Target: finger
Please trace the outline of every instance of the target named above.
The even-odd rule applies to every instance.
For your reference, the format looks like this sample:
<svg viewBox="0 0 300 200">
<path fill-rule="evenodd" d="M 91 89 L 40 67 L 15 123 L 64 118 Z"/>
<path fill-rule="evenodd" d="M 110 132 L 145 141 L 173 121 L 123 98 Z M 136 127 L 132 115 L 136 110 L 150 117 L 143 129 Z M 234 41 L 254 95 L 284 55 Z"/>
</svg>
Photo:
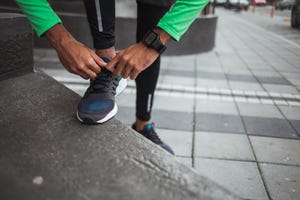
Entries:
<svg viewBox="0 0 300 200">
<path fill-rule="evenodd" d="M 98 56 L 95 52 L 91 51 L 91 55 L 93 59 L 96 64 L 102 67 L 104 67 L 108 64 L 105 62 L 99 57 Z"/>
<path fill-rule="evenodd" d="M 93 79 L 97 77 L 97 73 L 96 73 L 93 71 L 89 69 L 87 69 L 86 68 L 85 73 L 89 78 Z"/>
<path fill-rule="evenodd" d="M 82 66 L 82 67 L 77 68 L 77 70 L 80 74 L 84 75 L 84 77 L 93 78 L 91 79 L 96 78 L 97 74 L 87 67 L 86 66 Z"/>
<path fill-rule="evenodd" d="M 121 58 L 115 67 L 114 74 L 120 76 L 122 74 L 123 70 L 125 70 L 126 65 L 128 65 L 127 60 L 126 58 L 122 57 L 122 60 Z"/>
<path fill-rule="evenodd" d="M 78 70 L 73 70 L 72 73 L 76 74 L 83 78 L 84 79 L 89 79 L 89 76 L 86 74 Z"/>
<path fill-rule="evenodd" d="M 125 65 L 127 66 L 123 69 L 122 76 L 124 79 L 127 79 L 132 71 L 132 67 L 128 65 Z"/>
<path fill-rule="evenodd" d="M 135 80 L 139 74 L 139 71 L 137 70 L 132 70 L 130 74 L 130 78 L 131 80 Z"/>
<path fill-rule="evenodd" d="M 119 56 L 118 55 L 116 56 L 109 62 L 107 64 L 105 67 L 106 69 L 114 73 L 116 65 L 118 64 L 119 60 Z"/>
<path fill-rule="evenodd" d="M 116 68 L 115 66 L 114 74 L 118 76 L 121 76 L 122 72 L 123 71 L 125 66 L 123 65 L 125 64 L 117 63 Z"/>
<path fill-rule="evenodd" d="M 88 60 L 88 65 L 87 65 L 90 70 L 97 74 L 99 74 L 101 72 L 101 68 L 100 67 L 95 61 L 93 57 L 90 57 L 89 62 Z"/>
</svg>

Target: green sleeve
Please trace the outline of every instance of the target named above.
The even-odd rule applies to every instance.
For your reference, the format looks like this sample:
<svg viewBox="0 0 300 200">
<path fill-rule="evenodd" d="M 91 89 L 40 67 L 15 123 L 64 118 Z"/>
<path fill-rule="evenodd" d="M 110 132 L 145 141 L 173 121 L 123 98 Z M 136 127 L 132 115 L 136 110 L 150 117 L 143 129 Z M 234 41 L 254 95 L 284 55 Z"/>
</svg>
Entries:
<svg viewBox="0 0 300 200">
<path fill-rule="evenodd" d="M 60 19 L 52 9 L 48 2 L 45 0 L 16 0 L 17 3 L 23 12 L 28 18 L 33 28 L 37 33 L 39 37 L 40 36 L 44 34 L 44 32 L 45 32 L 55 25 L 62 22 L 61 21 Z"/>
<path fill-rule="evenodd" d="M 192 23 L 199 15 L 199 14 L 209 1 L 210 0 L 177 0 L 175 4 L 173 6 L 161 19 L 158 23 L 157 26 L 161 28 L 169 34 L 174 40 L 179 41 L 180 37 L 184 34 Z"/>
</svg>

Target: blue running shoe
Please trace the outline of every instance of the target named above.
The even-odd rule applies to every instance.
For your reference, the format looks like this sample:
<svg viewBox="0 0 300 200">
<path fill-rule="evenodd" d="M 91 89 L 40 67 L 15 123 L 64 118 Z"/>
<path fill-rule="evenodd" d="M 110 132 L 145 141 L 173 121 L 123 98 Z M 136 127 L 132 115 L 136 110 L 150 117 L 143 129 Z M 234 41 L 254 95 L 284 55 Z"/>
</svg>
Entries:
<svg viewBox="0 0 300 200">
<path fill-rule="evenodd" d="M 80 122 L 87 124 L 96 124 L 103 123 L 107 121 L 115 116 L 118 110 L 117 104 L 115 102 L 116 91 L 120 80 L 122 79 L 121 76 L 116 76 L 106 69 L 102 68 L 100 74 L 96 78 L 92 80 L 89 87 L 80 101 L 78 105 L 77 112 L 77 117 Z M 101 58 L 106 62 L 109 62 L 109 59 L 105 58 Z M 122 89 L 124 90 L 126 86 L 122 85 Z"/>
<path fill-rule="evenodd" d="M 152 123 L 150 123 L 145 126 L 144 130 L 141 131 L 137 131 L 136 128 L 135 124 L 132 125 L 132 129 L 133 129 L 142 135 L 161 147 L 171 154 L 174 155 L 174 152 L 169 145 L 165 144 L 159 137 L 155 131 L 154 128 L 154 124 Z"/>
</svg>

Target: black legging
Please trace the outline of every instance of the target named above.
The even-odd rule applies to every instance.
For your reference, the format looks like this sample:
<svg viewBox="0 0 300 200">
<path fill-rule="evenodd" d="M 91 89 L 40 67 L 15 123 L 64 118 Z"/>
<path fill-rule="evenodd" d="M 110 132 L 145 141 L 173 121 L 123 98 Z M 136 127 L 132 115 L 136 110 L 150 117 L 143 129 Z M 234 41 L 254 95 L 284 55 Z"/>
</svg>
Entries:
<svg viewBox="0 0 300 200">
<path fill-rule="evenodd" d="M 115 25 L 115 0 L 84 0 L 87 16 L 93 38 L 94 44 L 95 49 L 102 49 L 111 47 L 115 45 L 114 27 Z M 149 67 L 138 75 L 136 79 L 137 94 L 136 101 L 136 115 L 137 119 L 144 121 L 148 121 L 151 117 L 151 113 L 153 102 L 154 94 L 159 73 L 160 65 L 160 56 L 150 67 Z M 137 12 L 137 29 L 136 38 L 137 42 L 141 41 L 146 32 L 154 28 L 161 17 L 168 11 L 169 7 L 162 7 L 145 4 L 138 3 Z"/>
</svg>

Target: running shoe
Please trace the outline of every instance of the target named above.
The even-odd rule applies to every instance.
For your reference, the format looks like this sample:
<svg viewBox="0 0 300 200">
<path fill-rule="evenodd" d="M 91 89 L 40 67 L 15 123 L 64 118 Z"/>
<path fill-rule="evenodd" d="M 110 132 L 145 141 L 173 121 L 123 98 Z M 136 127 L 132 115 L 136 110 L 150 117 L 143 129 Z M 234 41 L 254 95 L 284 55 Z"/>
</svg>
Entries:
<svg viewBox="0 0 300 200">
<path fill-rule="evenodd" d="M 171 154 L 174 155 L 174 152 L 169 145 L 165 144 L 159 137 L 155 131 L 154 128 L 154 123 L 150 123 L 146 125 L 142 131 L 137 131 L 136 128 L 135 124 L 132 125 L 132 129 L 133 129 L 142 135 L 161 147 Z"/>
<path fill-rule="evenodd" d="M 126 87 L 127 83 L 126 79 L 122 79 L 122 77 L 113 75 L 111 72 L 104 68 L 102 68 L 100 73 L 95 79 L 91 80 L 89 87 L 80 101 L 78 105 L 77 112 L 77 117 L 80 122 L 87 124 L 96 124 L 103 123 L 107 121 L 115 116 L 118 110 L 117 104 L 115 102 L 115 96 L 121 93 Z M 109 62 L 109 58 L 102 58 L 105 62 Z"/>
</svg>

